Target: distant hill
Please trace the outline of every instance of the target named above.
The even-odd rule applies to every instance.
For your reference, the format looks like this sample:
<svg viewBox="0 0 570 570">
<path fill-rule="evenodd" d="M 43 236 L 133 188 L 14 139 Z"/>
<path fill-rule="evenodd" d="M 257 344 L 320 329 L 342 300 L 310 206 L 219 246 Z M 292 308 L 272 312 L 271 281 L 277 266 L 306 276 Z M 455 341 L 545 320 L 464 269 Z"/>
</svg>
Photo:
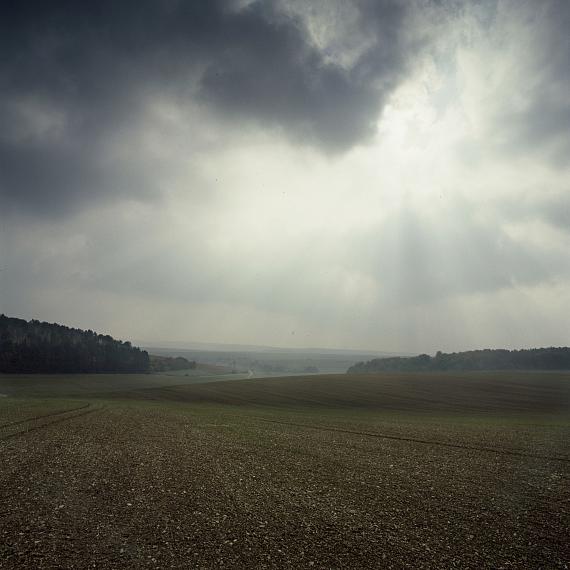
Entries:
<svg viewBox="0 0 570 570">
<path fill-rule="evenodd" d="M 149 356 L 147 352 L 131 345 L 131 343 L 113 339 L 111 336 L 98 334 L 90 330 L 85 331 L 60 325 L 33 320 L 29 321 L 0 315 L 0 373 L 75 373 L 80 372 L 89 373 L 112 372 L 149 372 Z"/>
<path fill-rule="evenodd" d="M 149 354 L 150 364 L 150 370 L 153 372 L 158 372 L 182 370 L 192 370 L 196 369 L 197 363 L 180 356 L 174 357 Z"/>
<path fill-rule="evenodd" d="M 249 371 L 258 376 L 267 375 L 271 376 L 307 373 L 345 373 L 348 367 L 358 362 L 376 358 L 399 356 L 410 356 L 410 353 L 391 353 L 385 352 L 314 348 L 294 348 L 256 347 L 252 345 L 230 345 L 206 343 L 172 343 L 162 342 L 157 345 L 141 344 L 150 355 L 175 356 L 182 356 L 191 361 L 197 361 L 199 370 L 201 365 L 209 364 L 218 367 L 227 372 L 245 372 Z"/>
<path fill-rule="evenodd" d="M 407 358 L 397 357 L 373 359 L 366 362 L 360 362 L 350 367 L 346 373 L 368 373 L 386 371 L 392 372 L 399 371 L 406 372 L 429 371 L 465 370 L 570 370 L 570 348 L 566 347 L 543 348 L 516 350 L 492 349 L 468 351 L 448 354 L 439 352 L 433 357 L 426 354 Z"/>
</svg>

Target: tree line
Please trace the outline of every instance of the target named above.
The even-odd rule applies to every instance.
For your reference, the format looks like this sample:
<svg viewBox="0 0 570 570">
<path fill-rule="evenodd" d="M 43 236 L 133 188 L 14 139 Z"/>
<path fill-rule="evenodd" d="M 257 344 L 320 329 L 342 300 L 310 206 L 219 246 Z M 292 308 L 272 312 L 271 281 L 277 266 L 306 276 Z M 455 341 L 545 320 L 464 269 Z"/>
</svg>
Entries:
<svg viewBox="0 0 570 570">
<path fill-rule="evenodd" d="M 570 347 L 550 347 L 546 348 L 525 349 L 519 350 L 489 349 L 450 353 L 444 353 L 440 351 L 433 357 L 426 354 L 412 357 L 394 357 L 375 359 L 365 362 L 359 362 L 348 369 L 347 373 L 363 373 L 387 371 L 392 372 L 401 372 L 464 370 L 570 370 Z"/>
<path fill-rule="evenodd" d="M 0 315 L 0 373 L 58 373 L 145 372 L 149 371 L 149 356 L 147 352 L 131 345 L 131 343 L 113 339 L 112 336 L 99 334 L 91 330 L 83 330 L 36 320 L 29 321 Z"/>
<path fill-rule="evenodd" d="M 173 357 L 154 355 L 149 355 L 150 361 L 150 370 L 153 372 L 160 372 L 182 370 L 195 370 L 197 366 L 196 361 L 190 361 L 183 357 Z"/>
</svg>

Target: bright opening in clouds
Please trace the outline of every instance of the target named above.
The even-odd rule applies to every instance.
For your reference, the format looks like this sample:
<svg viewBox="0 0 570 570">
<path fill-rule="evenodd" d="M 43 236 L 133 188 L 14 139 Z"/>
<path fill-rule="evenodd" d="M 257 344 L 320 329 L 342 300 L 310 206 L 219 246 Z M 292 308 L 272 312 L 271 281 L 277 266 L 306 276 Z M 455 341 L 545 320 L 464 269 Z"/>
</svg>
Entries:
<svg viewBox="0 0 570 570">
<path fill-rule="evenodd" d="M 570 268 L 570 4 L 566 0 L 428 1 L 368 0 L 139 1 L 135 2 L 19 2 L 5 8 L 0 26 L 0 312 L 99 330 L 121 337 L 155 341 L 199 341 L 432 352 L 488 347 L 560 346 L 569 344 Z"/>
</svg>

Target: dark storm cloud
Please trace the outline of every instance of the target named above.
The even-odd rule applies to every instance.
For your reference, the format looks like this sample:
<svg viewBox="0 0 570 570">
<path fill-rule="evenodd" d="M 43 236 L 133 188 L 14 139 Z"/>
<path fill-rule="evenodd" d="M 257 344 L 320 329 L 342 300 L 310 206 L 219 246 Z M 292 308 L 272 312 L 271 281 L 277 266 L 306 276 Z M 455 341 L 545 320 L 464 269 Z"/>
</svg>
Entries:
<svg viewBox="0 0 570 570">
<path fill-rule="evenodd" d="M 328 151 L 346 149 L 370 136 L 384 101 L 404 74 L 411 55 L 406 34 L 406 4 L 397 0 L 359 0 L 361 31 L 373 40 L 349 68 L 329 61 L 311 40 L 301 18 L 285 14 L 277 1 L 246 3 L 217 0 L 190 1 L 156 0 L 78 2 L 74 0 L 47 1 L 4 2 L 0 27 L 0 198 L 4 205 L 42 214 L 75 207 L 90 199 L 151 191 L 147 165 L 126 164 L 108 149 L 116 139 L 144 120 L 144 104 L 157 93 L 200 102 L 224 117 L 237 120 L 251 120 Z"/>
<path fill-rule="evenodd" d="M 343 150 L 373 134 L 379 110 L 405 70 L 409 53 L 402 36 L 406 12 L 402 3 L 391 1 L 371 2 L 358 2 L 360 11 L 359 32 L 374 39 L 360 57 L 348 68 L 324 60 L 323 54 L 308 43 L 300 22 L 270 17 L 271 25 L 263 24 L 268 20 L 241 16 L 243 22 L 237 29 L 237 34 L 225 38 L 227 49 L 208 68 L 203 78 L 201 92 L 202 97 L 231 114 L 246 115 L 266 123 L 283 127 L 302 140 L 320 145 L 330 150 Z"/>
</svg>

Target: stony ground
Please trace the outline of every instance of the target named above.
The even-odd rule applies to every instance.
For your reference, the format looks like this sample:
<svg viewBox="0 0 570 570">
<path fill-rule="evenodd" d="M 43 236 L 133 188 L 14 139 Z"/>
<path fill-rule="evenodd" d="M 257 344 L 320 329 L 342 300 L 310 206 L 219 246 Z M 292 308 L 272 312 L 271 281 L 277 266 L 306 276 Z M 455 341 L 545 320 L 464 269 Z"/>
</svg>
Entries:
<svg viewBox="0 0 570 570">
<path fill-rule="evenodd" d="M 128 402 L 4 400 L 0 436 L 0 568 L 557 568 L 568 568 L 570 557 L 568 537 L 570 507 L 568 425 L 552 422 L 540 424 L 435 418 L 423 418 L 359 412 L 296 413 L 273 410 Z"/>
</svg>

